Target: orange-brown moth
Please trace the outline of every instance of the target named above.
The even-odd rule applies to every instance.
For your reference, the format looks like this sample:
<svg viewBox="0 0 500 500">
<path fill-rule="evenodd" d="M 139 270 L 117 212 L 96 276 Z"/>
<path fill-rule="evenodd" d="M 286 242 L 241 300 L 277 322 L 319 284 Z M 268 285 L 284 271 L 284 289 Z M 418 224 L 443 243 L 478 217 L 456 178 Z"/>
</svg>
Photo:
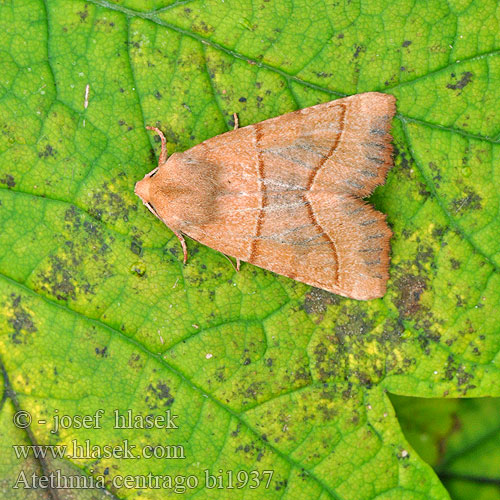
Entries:
<svg viewBox="0 0 500 500">
<path fill-rule="evenodd" d="M 135 185 L 135 192 L 149 209 L 173 231 L 181 242 L 186 263 L 187 252 L 183 234 L 225 254 L 274 272 L 343 296 L 364 300 L 381 297 L 385 294 L 389 263 L 389 241 L 392 234 L 385 221 L 385 216 L 363 200 L 375 187 L 384 183 L 387 171 L 393 165 L 390 127 L 395 111 L 395 97 L 370 91 L 310 107 L 228 132 L 207 140 L 182 153 L 174 153 L 167 159 L 166 142 L 161 131 L 152 127 L 161 137 L 162 148 L 158 166 Z"/>
</svg>

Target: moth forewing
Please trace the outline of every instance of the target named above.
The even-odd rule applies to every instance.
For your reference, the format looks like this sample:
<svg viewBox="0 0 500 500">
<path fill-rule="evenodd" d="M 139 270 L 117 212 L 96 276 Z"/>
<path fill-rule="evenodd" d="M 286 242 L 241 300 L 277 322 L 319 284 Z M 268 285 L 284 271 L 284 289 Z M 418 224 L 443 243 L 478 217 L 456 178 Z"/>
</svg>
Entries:
<svg viewBox="0 0 500 500">
<path fill-rule="evenodd" d="M 181 233 L 223 253 L 296 280 L 348 297 L 365 300 L 385 295 L 389 264 L 389 241 L 392 233 L 386 223 L 384 215 L 362 200 L 377 186 L 385 182 L 386 173 L 393 164 L 390 128 L 395 111 L 395 97 L 374 92 L 355 95 L 290 113 L 214 137 L 182 153 L 175 154 L 158 166 L 158 171 L 138 183 L 135 191 L 145 202 L 153 205 L 158 217 L 182 239 Z M 162 148 L 162 158 L 167 157 Z"/>
</svg>

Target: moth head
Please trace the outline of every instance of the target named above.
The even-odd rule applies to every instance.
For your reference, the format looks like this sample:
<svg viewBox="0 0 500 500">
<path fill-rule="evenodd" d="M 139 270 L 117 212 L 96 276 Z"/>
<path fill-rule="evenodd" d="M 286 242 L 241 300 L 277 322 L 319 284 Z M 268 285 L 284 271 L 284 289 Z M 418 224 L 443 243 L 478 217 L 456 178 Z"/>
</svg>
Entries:
<svg viewBox="0 0 500 500">
<path fill-rule="evenodd" d="M 158 168 L 155 168 L 154 170 L 145 175 L 145 176 L 142 180 L 137 182 L 134 190 L 135 194 L 139 196 L 146 206 L 150 201 L 150 190 L 152 181 L 152 177 L 157 173 Z"/>
<path fill-rule="evenodd" d="M 186 154 L 173 153 L 167 161 L 149 173 L 140 181 L 136 183 L 135 192 L 141 199 L 146 207 L 169 227 L 176 230 L 183 230 L 192 225 L 198 226 L 206 223 L 211 219 L 219 186 L 217 181 L 218 173 L 217 167 L 197 158 L 192 158 Z"/>
</svg>

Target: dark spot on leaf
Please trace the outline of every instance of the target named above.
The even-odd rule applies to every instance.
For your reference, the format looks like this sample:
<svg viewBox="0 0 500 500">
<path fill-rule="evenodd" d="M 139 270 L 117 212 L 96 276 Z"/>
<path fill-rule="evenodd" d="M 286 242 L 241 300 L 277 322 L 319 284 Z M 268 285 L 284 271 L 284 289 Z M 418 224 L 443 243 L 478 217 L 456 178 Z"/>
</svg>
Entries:
<svg viewBox="0 0 500 500">
<path fill-rule="evenodd" d="M 104 358 L 107 357 L 108 357 L 107 348 L 107 346 L 104 347 L 100 349 L 97 346 L 95 349 L 96 355 Z"/>
<path fill-rule="evenodd" d="M 417 332 L 417 340 L 425 354 L 430 355 L 430 342 L 439 342 L 441 335 L 444 320 L 436 316 L 431 308 L 421 301 L 422 295 L 428 288 L 436 267 L 435 258 L 435 249 L 420 242 L 418 235 L 415 240 L 418 244 L 417 252 L 413 260 L 401 262 L 392 272 L 394 279 L 394 287 L 397 292 L 394 303 L 398 310 L 401 319 L 413 323 L 412 329 Z"/>
<path fill-rule="evenodd" d="M 158 100 L 161 100 L 162 98 L 162 94 L 158 91 L 156 91 L 154 95 Z"/>
<path fill-rule="evenodd" d="M 428 164 L 430 169 L 433 173 L 433 180 L 436 184 L 436 186 L 439 190 L 439 186 L 438 182 L 442 179 L 440 167 L 433 162 L 429 162 L 429 164 Z"/>
<path fill-rule="evenodd" d="M 131 242 L 130 248 L 133 253 L 139 256 L 141 256 L 143 251 L 142 246 L 142 241 L 134 238 Z"/>
<path fill-rule="evenodd" d="M 451 257 L 450 262 L 452 269 L 456 270 L 459 269 L 461 264 L 459 260 L 452 258 Z"/>
<path fill-rule="evenodd" d="M 394 319 L 388 318 L 384 324 L 384 328 L 382 334 L 379 338 L 383 341 L 394 345 L 401 342 L 401 338 L 405 331 L 405 327 L 401 318 Z"/>
<path fill-rule="evenodd" d="M 246 102 L 247 100 L 247 98 L 245 97 L 240 97 L 239 100 L 239 102 Z"/>
<path fill-rule="evenodd" d="M 463 307 L 465 304 L 463 299 L 460 295 L 456 294 L 455 293 L 456 303 L 456 307 Z"/>
<path fill-rule="evenodd" d="M 275 489 L 276 491 L 280 491 L 282 489 L 286 488 L 287 484 L 287 480 L 285 479 L 282 481 L 277 481 L 276 484 Z"/>
<path fill-rule="evenodd" d="M 125 182 L 118 176 L 109 182 L 103 183 L 100 190 L 93 193 L 89 213 L 99 221 L 103 219 L 110 219 L 114 221 L 121 220 L 128 223 L 130 210 L 137 211 L 137 205 L 135 200 L 127 203 L 120 193 L 120 188 L 117 186 L 123 186 Z"/>
<path fill-rule="evenodd" d="M 136 264 L 132 266 L 131 271 L 140 277 L 141 277 L 145 276 L 146 272 L 145 268 L 141 267 L 141 266 Z"/>
<path fill-rule="evenodd" d="M 343 33 L 339 33 L 337 36 L 338 39 L 342 39 L 344 38 L 344 34 Z"/>
<path fill-rule="evenodd" d="M 360 305 L 349 302 L 345 302 L 339 312 L 332 333 L 326 332 L 320 334 L 319 341 L 313 345 L 313 354 L 312 358 L 314 369 L 320 380 L 343 379 L 347 381 L 353 380 L 355 384 L 360 384 L 366 387 L 370 387 L 384 376 L 384 372 L 381 366 L 366 350 L 369 343 L 374 342 L 371 333 L 375 324 L 375 317 L 369 317 Z M 380 342 L 381 338 L 377 334 L 377 342 L 381 348 L 389 353 L 394 350 L 394 344 L 402 341 L 395 335 L 388 335 Z"/>
<path fill-rule="evenodd" d="M 412 41 L 408 40 L 404 40 L 406 41 L 403 41 L 402 45 L 403 47 L 407 47 L 412 44 Z"/>
<path fill-rule="evenodd" d="M 400 165 L 401 169 L 408 171 L 410 170 L 410 163 L 407 157 L 407 152 L 397 147 L 397 145 L 394 145 L 394 156 L 399 158 L 400 162 Z"/>
<path fill-rule="evenodd" d="M 174 400 L 170 387 L 163 382 L 158 382 L 154 387 L 151 383 L 147 389 L 148 394 L 145 399 L 145 401 L 150 409 L 157 409 L 160 403 L 164 407 L 170 406 L 173 404 Z"/>
<path fill-rule="evenodd" d="M 77 14 L 80 18 L 80 22 L 84 22 L 88 16 L 88 5 L 85 5 L 84 7 L 84 11 L 78 11 Z"/>
<path fill-rule="evenodd" d="M 432 232 L 432 236 L 436 239 L 441 239 L 443 235 L 447 232 L 449 228 L 440 226 L 438 226 L 434 228 Z"/>
<path fill-rule="evenodd" d="M 53 147 L 49 144 L 47 144 L 44 150 L 38 153 L 39 158 L 46 158 L 50 156 L 54 158 L 57 153 L 57 151 L 53 149 Z"/>
<path fill-rule="evenodd" d="M 216 369 L 215 377 L 217 381 L 222 383 L 223 382 L 226 380 L 225 371 L 225 366 L 222 366 Z"/>
<path fill-rule="evenodd" d="M 463 72 L 461 75 L 461 79 L 455 83 L 453 84 L 450 83 L 445 86 L 448 88 L 454 90 L 460 90 L 462 89 L 472 81 L 473 73 L 469 72 Z M 456 76 L 452 72 L 452 77 Z"/>
<path fill-rule="evenodd" d="M 419 310 L 421 306 L 420 303 L 420 298 L 423 291 L 427 289 L 427 279 L 421 276 L 417 276 L 408 274 L 402 276 L 395 281 L 395 286 L 399 292 L 399 297 L 396 301 L 396 306 L 403 318 L 413 317 Z"/>
<path fill-rule="evenodd" d="M 310 382 L 311 380 L 311 375 L 309 370 L 308 367 L 300 366 L 302 367 L 297 368 L 293 370 L 293 377 L 295 381 L 305 381 Z"/>
<path fill-rule="evenodd" d="M 241 391 L 241 395 L 244 396 L 245 400 L 244 399 L 243 404 L 248 404 L 249 400 L 256 401 L 261 393 L 264 386 L 264 382 L 260 382 L 254 381 L 249 385 Z"/>
<path fill-rule="evenodd" d="M 8 188 L 12 188 L 15 187 L 16 183 L 13 176 L 9 174 L 6 174 L 1 180 L 0 178 L 0 183 L 4 184 L 8 186 Z"/>
<path fill-rule="evenodd" d="M 428 189 L 427 185 L 423 182 L 418 182 L 419 190 L 418 192 L 420 196 L 421 196 L 424 198 L 428 198 L 431 196 L 431 192 Z"/>
<path fill-rule="evenodd" d="M 465 395 L 469 389 L 475 388 L 475 386 L 468 383 L 475 378 L 474 377 L 473 373 L 467 372 L 465 365 L 455 359 L 453 355 L 449 355 L 447 359 L 447 363 L 445 369 L 445 380 L 456 380 L 457 385 L 457 389 Z"/>
<path fill-rule="evenodd" d="M 66 237 L 60 238 L 61 243 L 55 253 L 50 255 L 38 273 L 34 289 L 47 292 L 58 300 L 75 300 L 80 292 L 93 295 L 95 286 L 91 282 L 86 274 L 89 269 L 88 264 L 91 259 L 98 264 L 97 268 L 93 269 L 92 274 L 96 274 L 91 278 L 95 281 L 97 274 L 102 279 L 108 277 L 111 272 L 108 260 L 108 254 L 110 250 L 108 243 L 112 242 L 114 238 L 104 235 L 102 230 L 96 223 L 81 215 L 76 207 L 71 206 L 64 212 L 64 230 L 70 233 L 70 238 Z"/>
<path fill-rule="evenodd" d="M 173 245 L 165 248 L 163 253 L 169 252 L 173 257 L 178 258 L 180 254 L 180 248 L 178 244 L 178 242 L 174 242 Z"/>
<path fill-rule="evenodd" d="M 144 363 L 142 359 L 141 360 L 141 355 L 137 353 L 132 353 L 127 363 L 129 367 L 137 372 L 139 372 L 143 369 L 144 365 Z"/>
<path fill-rule="evenodd" d="M 53 255 L 49 257 L 50 267 L 46 272 L 41 272 L 38 276 L 41 283 L 41 289 L 48 292 L 57 299 L 60 300 L 76 299 L 75 279 L 73 275 L 73 268 L 72 264 L 78 264 L 79 262 L 74 263 L 74 262 L 63 261 L 60 257 Z"/>
<path fill-rule="evenodd" d="M 451 209 L 454 213 L 458 213 L 465 210 L 480 210 L 482 207 L 481 202 L 482 198 L 469 187 L 465 187 L 464 190 L 465 196 L 461 198 L 451 201 Z"/>
<path fill-rule="evenodd" d="M 169 125 L 163 126 L 161 122 L 157 121 L 155 124 L 156 127 L 163 131 L 164 134 L 168 142 L 172 143 L 177 144 L 180 142 L 180 138 L 178 134 L 174 132 L 172 128 Z M 161 138 L 157 135 L 154 136 L 154 141 L 159 144 L 161 143 Z"/>
<path fill-rule="evenodd" d="M 204 21 L 203 20 L 198 23 L 200 24 L 193 24 L 192 26 L 192 30 L 206 34 L 215 32 L 215 28 L 209 25 Z"/>
<path fill-rule="evenodd" d="M 68 229 L 73 229 L 77 230 L 80 228 L 81 222 L 80 214 L 78 212 L 76 206 L 72 205 L 71 205 L 69 209 L 66 210 L 65 215 L 65 221 L 69 223 L 71 223 L 66 225 L 67 230 Z"/>
<path fill-rule="evenodd" d="M 340 303 L 341 298 L 340 300 L 339 296 L 318 288 L 311 288 L 309 292 L 305 295 L 303 303 L 301 307 L 307 314 L 318 314 L 320 315 L 325 313 L 328 305 L 336 305 Z"/>
<path fill-rule="evenodd" d="M 366 51 L 366 47 L 362 46 L 363 45 L 359 45 L 355 47 L 355 51 L 353 55 L 354 60 L 355 59 L 358 58 L 359 54 Z"/>
<path fill-rule="evenodd" d="M 324 421 L 330 421 L 335 419 L 338 414 L 338 410 L 333 406 L 329 404 L 319 403 L 316 408 L 321 412 Z M 321 401 L 332 401 L 336 400 L 332 396 L 330 392 L 325 390 L 321 394 Z"/>
<path fill-rule="evenodd" d="M 36 333 L 37 329 L 34 324 L 31 314 L 25 310 L 21 303 L 21 295 L 11 294 L 13 316 L 8 318 L 8 323 L 10 324 L 14 331 L 9 333 L 12 343 L 17 344 L 23 343 L 23 339 L 26 334 Z"/>
<path fill-rule="evenodd" d="M 149 156 L 150 162 L 154 164 L 157 160 L 156 159 L 156 154 L 154 149 L 152 148 L 150 148 L 149 151 Z"/>
<path fill-rule="evenodd" d="M 425 246 L 422 244 L 418 246 L 416 258 L 416 262 L 418 269 L 424 272 L 426 271 L 424 264 L 431 263 L 431 267 L 435 267 L 433 261 L 435 254 L 434 250 L 429 246 Z"/>
</svg>

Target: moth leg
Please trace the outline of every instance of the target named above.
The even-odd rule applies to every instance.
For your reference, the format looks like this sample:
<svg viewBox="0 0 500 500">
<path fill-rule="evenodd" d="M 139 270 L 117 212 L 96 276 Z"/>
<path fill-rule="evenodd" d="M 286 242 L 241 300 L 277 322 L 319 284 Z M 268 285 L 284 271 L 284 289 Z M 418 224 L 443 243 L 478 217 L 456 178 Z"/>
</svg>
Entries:
<svg viewBox="0 0 500 500">
<path fill-rule="evenodd" d="M 240 271 L 240 259 L 236 258 L 236 267 L 233 262 L 229 256 L 221 252 L 222 255 L 228 260 L 235 271 L 238 272 Z"/>
<path fill-rule="evenodd" d="M 167 154 L 166 139 L 164 135 L 160 129 L 156 127 L 148 126 L 146 126 L 146 129 L 156 132 L 159 136 L 161 140 L 161 151 L 159 159 L 158 165 L 161 165 L 166 162 L 167 158 Z"/>
<path fill-rule="evenodd" d="M 183 264 L 186 264 L 187 262 L 188 255 L 187 252 L 187 248 L 185 240 L 183 236 L 179 233 L 175 231 L 173 231 L 175 236 L 179 239 L 183 252 Z"/>
<path fill-rule="evenodd" d="M 234 130 L 238 129 L 239 125 L 239 121 L 237 113 L 233 113 L 234 122 L 234 126 L 233 130 Z"/>
</svg>

